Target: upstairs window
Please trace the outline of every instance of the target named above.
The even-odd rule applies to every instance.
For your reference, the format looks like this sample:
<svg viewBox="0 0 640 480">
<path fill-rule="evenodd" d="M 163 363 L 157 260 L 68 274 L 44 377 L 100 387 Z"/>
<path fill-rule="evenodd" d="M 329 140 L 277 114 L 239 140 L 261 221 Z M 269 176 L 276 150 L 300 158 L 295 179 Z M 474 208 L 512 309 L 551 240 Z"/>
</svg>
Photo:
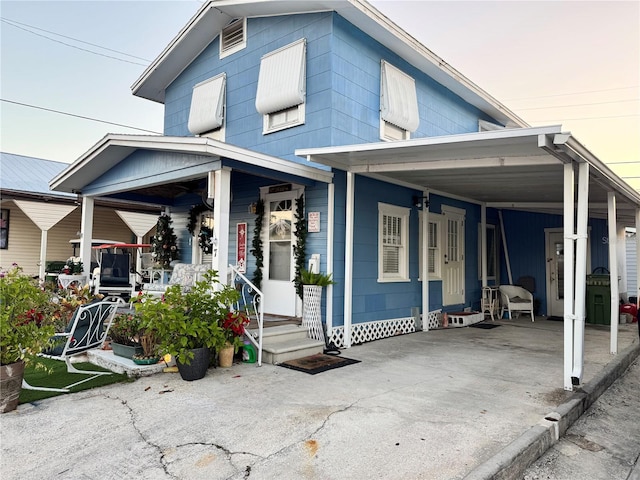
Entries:
<svg viewBox="0 0 640 480">
<path fill-rule="evenodd" d="M 188 128 L 191 133 L 195 135 L 200 135 L 217 130 L 221 130 L 224 124 L 225 101 L 226 79 L 226 74 L 223 73 L 199 83 L 193 87 L 193 91 L 188 123 Z"/>
<path fill-rule="evenodd" d="M 383 60 L 381 64 L 380 124 L 380 139 L 387 141 L 410 139 L 410 132 L 415 132 L 419 125 L 419 115 L 415 80 L 397 68 Z"/>
<path fill-rule="evenodd" d="M 378 246 L 379 244 L 378 261 L 378 282 L 408 281 L 408 262 L 409 258 L 408 253 L 408 226 L 410 209 L 379 203 Z"/>
<path fill-rule="evenodd" d="M 246 47 L 246 18 L 233 19 L 222 31 L 220 35 L 220 57 L 221 59 L 238 51 Z"/>
<path fill-rule="evenodd" d="M 302 39 L 265 55 L 261 59 L 256 98 L 256 110 L 263 115 L 263 135 L 294 126 L 304 124 L 305 118 L 306 82 L 306 39 Z"/>
</svg>

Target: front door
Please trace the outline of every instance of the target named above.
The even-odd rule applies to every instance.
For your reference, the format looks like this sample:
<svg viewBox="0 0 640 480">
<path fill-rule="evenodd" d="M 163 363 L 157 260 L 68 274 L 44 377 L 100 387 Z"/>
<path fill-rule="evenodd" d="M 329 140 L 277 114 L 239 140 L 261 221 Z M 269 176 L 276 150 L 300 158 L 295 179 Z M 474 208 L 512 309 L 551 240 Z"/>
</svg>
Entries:
<svg viewBox="0 0 640 480">
<path fill-rule="evenodd" d="M 264 268 L 262 289 L 264 296 L 264 313 L 287 316 L 296 316 L 296 294 L 294 281 L 295 271 L 294 246 L 296 241 L 294 212 L 295 208 L 295 200 L 299 193 L 295 191 L 289 191 L 265 195 L 265 210 L 264 263 Z"/>
<path fill-rule="evenodd" d="M 443 262 L 443 306 L 465 304 L 465 276 L 464 259 L 465 261 L 464 226 L 465 214 L 464 210 L 443 206 L 442 209 L 444 215 L 445 227 L 445 236 Z"/>
<path fill-rule="evenodd" d="M 547 316 L 564 317 L 564 235 L 562 229 L 546 230 L 547 288 Z M 590 272 L 590 245 L 587 241 L 587 272 Z"/>
</svg>

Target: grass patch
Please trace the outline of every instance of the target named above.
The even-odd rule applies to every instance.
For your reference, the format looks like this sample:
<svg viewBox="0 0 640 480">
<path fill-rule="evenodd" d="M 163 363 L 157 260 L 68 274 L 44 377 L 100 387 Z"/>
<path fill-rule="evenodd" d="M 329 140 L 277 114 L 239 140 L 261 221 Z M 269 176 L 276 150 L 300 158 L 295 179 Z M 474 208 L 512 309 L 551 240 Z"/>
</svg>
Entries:
<svg viewBox="0 0 640 480">
<path fill-rule="evenodd" d="M 40 358 L 39 360 L 49 371 L 30 365 L 25 369 L 24 378 L 30 385 L 40 387 L 61 388 L 89 377 L 92 375 L 75 374 L 67 373 L 66 362 L 45 358 Z M 101 375 L 89 381 L 82 383 L 71 388 L 69 393 L 73 393 L 98 387 L 115 383 L 135 381 L 124 374 L 119 374 L 113 373 L 110 375 Z M 27 403 L 65 394 L 62 392 L 53 392 L 22 389 L 19 399 L 19 404 Z M 110 371 L 87 362 L 74 363 L 74 366 L 80 370 Z"/>
</svg>

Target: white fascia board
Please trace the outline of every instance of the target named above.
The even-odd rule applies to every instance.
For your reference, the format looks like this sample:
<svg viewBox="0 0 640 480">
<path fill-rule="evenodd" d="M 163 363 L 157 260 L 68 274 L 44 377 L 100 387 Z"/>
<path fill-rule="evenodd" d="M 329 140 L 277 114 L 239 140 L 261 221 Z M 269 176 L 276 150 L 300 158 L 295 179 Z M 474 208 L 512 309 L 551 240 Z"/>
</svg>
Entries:
<svg viewBox="0 0 640 480">
<path fill-rule="evenodd" d="M 135 135 L 115 135 L 111 134 L 106 136 L 84 155 L 50 182 L 51 190 L 70 191 L 77 190 L 114 166 L 136 150 L 141 149 L 150 150 L 167 151 L 223 157 L 281 172 L 330 184 L 334 176 L 331 172 L 245 149 L 204 137 L 139 136 Z M 94 170 L 89 173 L 90 177 L 83 173 L 83 168 L 89 168 L 90 163 Z M 100 162 L 95 161 L 100 156 Z"/>
<path fill-rule="evenodd" d="M 341 156 L 354 157 L 359 154 L 374 152 L 388 152 L 391 157 L 395 152 L 407 149 L 435 146 L 445 146 L 473 142 L 516 139 L 530 136 L 537 144 L 539 135 L 552 135 L 561 132 L 561 125 L 551 125 L 553 126 L 535 127 L 516 129 L 506 129 L 490 131 L 432 137 L 426 137 L 408 140 L 391 142 L 384 142 L 304 149 L 296 149 L 295 154 L 310 161 L 338 168 L 344 168 L 350 166 L 337 158 Z M 333 155 L 337 159 L 330 159 Z"/>
</svg>

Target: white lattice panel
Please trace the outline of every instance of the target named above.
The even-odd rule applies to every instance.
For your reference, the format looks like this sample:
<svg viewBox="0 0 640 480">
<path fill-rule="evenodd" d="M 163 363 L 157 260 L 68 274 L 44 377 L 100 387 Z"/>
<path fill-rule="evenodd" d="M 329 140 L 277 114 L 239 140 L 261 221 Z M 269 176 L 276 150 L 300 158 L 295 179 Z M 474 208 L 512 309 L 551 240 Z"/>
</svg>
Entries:
<svg viewBox="0 0 640 480">
<path fill-rule="evenodd" d="M 405 318 L 394 319 L 354 324 L 351 327 L 351 331 L 352 345 L 389 337 L 397 335 L 415 332 L 415 321 L 414 317 L 407 317 Z M 344 347 L 344 326 L 333 328 L 329 337 L 329 341 L 334 343 L 339 348 Z M 437 328 L 441 314 L 441 310 L 429 312 L 428 316 L 429 324 L 429 328 Z"/>
<path fill-rule="evenodd" d="M 428 313 L 428 329 L 433 329 L 440 328 L 442 324 L 442 310 L 435 310 L 437 311 L 432 311 Z"/>
<path fill-rule="evenodd" d="M 321 313 L 321 301 L 322 287 L 311 285 L 304 285 L 303 288 L 304 299 L 303 306 L 303 311 L 302 326 L 306 328 L 308 331 L 309 338 L 324 341 L 324 333 L 322 328 Z"/>
</svg>

